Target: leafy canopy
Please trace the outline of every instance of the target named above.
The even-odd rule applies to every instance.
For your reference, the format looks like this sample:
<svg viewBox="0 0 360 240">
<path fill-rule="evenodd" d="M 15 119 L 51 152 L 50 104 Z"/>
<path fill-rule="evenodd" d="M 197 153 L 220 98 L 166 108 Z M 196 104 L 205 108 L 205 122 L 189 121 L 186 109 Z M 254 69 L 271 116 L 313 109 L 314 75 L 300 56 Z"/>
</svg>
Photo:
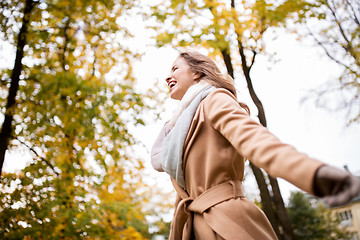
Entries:
<svg viewBox="0 0 360 240">
<path fill-rule="evenodd" d="M 35 6 L 31 14 L 22 71 L 16 106 L 11 110 L 14 117 L 11 150 L 27 149 L 33 153 L 34 160 L 20 173 L 3 175 L 0 185 L 0 217 L 1 221 L 0 238 L 13 239 L 84 239 L 141 239 L 150 238 L 149 228 L 150 224 L 146 217 L 148 213 L 144 210 L 149 199 L 148 188 L 143 179 L 144 167 L 141 159 L 134 147 L 137 141 L 130 132 L 130 127 L 145 124 L 142 113 L 152 109 L 146 102 L 154 97 L 149 94 L 141 94 L 136 91 L 132 63 L 141 56 L 138 52 L 133 52 L 129 46 L 132 36 L 129 30 L 118 20 L 136 12 L 135 1 L 110 1 L 50 0 L 48 1 L 32 1 Z M 0 8 L 1 14 L 0 23 L 2 38 L 15 46 L 25 1 L 6 1 L 1 2 Z M 10 80 L 11 69 L 2 69 L 0 73 L 1 81 L 0 105 L 3 113 Z"/>
</svg>

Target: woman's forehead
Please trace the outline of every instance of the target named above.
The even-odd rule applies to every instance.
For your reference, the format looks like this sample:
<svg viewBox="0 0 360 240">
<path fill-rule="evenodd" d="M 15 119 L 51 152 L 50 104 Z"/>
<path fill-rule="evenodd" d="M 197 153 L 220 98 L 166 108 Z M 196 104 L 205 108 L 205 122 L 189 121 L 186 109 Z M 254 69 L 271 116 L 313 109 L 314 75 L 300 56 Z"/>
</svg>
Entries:
<svg viewBox="0 0 360 240">
<path fill-rule="evenodd" d="M 173 66 L 178 65 L 187 65 L 186 60 L 181 57 L 179 57 L 174 61 Z"/>
</svg>

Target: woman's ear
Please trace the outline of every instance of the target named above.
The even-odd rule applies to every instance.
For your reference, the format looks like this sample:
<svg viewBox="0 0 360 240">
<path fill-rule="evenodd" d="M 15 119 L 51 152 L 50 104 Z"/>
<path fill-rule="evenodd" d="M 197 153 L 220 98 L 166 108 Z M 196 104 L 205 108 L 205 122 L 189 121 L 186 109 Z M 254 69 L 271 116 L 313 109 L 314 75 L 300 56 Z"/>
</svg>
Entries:
<svg viewBox="0 0 360 240">
<path fill-rule="evenodd" d="M 202 73 L 198 72 L 194 73 L 193 74 L 193 80 L 196 81 L 200 80 L 201 76 L 202 78 Z"/>
</svg>

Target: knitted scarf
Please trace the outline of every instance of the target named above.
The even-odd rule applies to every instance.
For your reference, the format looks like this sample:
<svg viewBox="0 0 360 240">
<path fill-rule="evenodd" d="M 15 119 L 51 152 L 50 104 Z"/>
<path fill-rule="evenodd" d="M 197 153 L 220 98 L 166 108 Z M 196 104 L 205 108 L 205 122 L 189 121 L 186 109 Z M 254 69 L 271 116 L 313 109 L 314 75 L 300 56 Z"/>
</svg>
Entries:
<svg viewBox="0 0 360 240">
<path fill-rule="evenodd" d="M 169 122 L 168 126 L 171 130 L 165 139 L 162 150 L 161 155 L 161 161 L 162 169 L 175 179 L 178 184 L 185 189 L 185 182 L 183 170 L 182 168 L 183 164 L 183 151 L 185 140 L 195 113 L 200 103 L 215 87 L 207 83 L 201 82 L 191 86 L 187 91 L 181 101 L 178 109 L 176 109 L 172 118 Z"/>
</svg>

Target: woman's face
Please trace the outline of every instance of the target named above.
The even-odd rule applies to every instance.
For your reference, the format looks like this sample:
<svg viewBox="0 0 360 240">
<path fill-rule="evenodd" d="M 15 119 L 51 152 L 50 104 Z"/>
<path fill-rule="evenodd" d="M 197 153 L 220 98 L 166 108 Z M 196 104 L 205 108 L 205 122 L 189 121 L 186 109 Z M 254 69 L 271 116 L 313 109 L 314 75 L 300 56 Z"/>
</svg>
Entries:
<svg viewBox="0 0 360 240">
<path fill-rule="evenodd" d="M 170 74 L 166 79 L 166 81 L 169 87 L 170 91 L 170 96 L 172 99 L 181 100 L 184 95 L 190 86 L 196 83 L 196 77 L 197 75 L 191 71 L 189 66 L 186 62 L 182 57 L 179 57 L 173 64 Z"/>
</svg>

